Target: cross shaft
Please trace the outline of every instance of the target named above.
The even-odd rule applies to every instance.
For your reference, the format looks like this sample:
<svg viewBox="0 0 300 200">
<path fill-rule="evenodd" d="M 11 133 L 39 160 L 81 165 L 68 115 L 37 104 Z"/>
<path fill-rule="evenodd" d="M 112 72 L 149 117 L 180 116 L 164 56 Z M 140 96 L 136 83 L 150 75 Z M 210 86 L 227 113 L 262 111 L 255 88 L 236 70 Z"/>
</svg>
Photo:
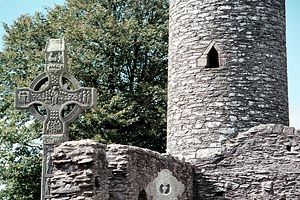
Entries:
<svg viewBox="0 0 300 200">
<path fill-rule="evenodd" d="M 52 170 L 53 166 L 50 154 L 53 152 L 55 146 L 67 141 L 68 137 L 68 125 L 77 118 L 83 109 L 92 108 L 96 106 L 97 92 L 95 88 L 81 87 L 76 79 L 69 75 L 68 70 L 66 51 L 64 39 L 50 39 L 47 44 L 46 47 L 45 72 L 37 77 L 28 88 L 17 88 L 15 95 L 15 107 L 18 109 L 29 109 L 38 120 L 43 121 L 43 157 L 42 190 L 41 200 L 51 199 L 50 192 L 50 179 L 52 175 Z"/>
</svg>

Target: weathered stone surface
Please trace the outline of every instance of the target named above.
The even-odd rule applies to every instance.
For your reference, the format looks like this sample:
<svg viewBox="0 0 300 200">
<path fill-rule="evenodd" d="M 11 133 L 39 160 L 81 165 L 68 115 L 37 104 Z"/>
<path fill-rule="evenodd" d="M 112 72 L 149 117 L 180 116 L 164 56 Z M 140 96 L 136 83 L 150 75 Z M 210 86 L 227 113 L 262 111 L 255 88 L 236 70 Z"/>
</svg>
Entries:
<svg viewBox="0 0 300 200">
<path fill-rule="evenodd" d="M 299 143 L 300 139 L 300 135 L 292 128 L 281 125 L 268 124 L 255 127 L 245 132 L 238 134 L 236 138 L 226 143 L 222 152 L 209 158 L 202 159 L 198 159 L 196 163 L 195 189 L 197 194 L 196 199 L 214 200 L 217 199 L 230 199 L 234 200 L 247 199 L 267 200 L 286 199 L 300 199 L 300 147 Z"/>
<path fill-rule="evenodd" d="M 110 187 L 109 191 L 111 199 L 130 199 L 135 200 L 139 199 L 145 190 L 148 184 L 154 180 L 162 170 L 168 169 L 176 179 L 185 185 L 185 189 L 182 195 L 177 200 L 185 200 L 192 199 L 193 195 L 193 169 L 191 165 L 180 160 L 178 160 L 169 155 L 160 154 L 149 150 L 130 146 L 113 144 L 107 146 L 107 153 L 108 167 L 112 174 L 110 178 Z"/>
<path fill-rule="evenodd" d="M 108 200 L 109 198 L 108 190 L 109 176 L 109 172 L 107 168 L 108 163 L 106 159 L 106 146 L 102 145 L 90 140 L 77 141 L 66 142 L 56 148 L 52 155 L 53 163 L 54 163 L 53 176 L 51 179 L 51 188 L 50 192 L 51 196 L 51 200 L 70 199 L 74 200 L 89 199 L 95 199 Z"/>
<path fill-rule="evenodd" d="M 90 140 L 67 142 L 57 147 L 52 155 L 54 166 L 50 192 L 52 200 L 65 199 L 73 199 L 77 200 L 84 199 L 118 200 L 122 199 L 135 200 L 169 200 L 222 200 L 255 200 L 265 200 L 300 199 L 300 144 L 300 135 L 297 130 L 282 125 L 268 124 L 254 127 L 245 132 L 240 133 L 234 138 L 225 142 L 217 153 L 213 154 L 209 157 L 197 158 L 194 167 L 183 160 L 176 159 L 170 155 L 162 154 L 145 149 L 117 144 L 106 145 L 98 144 Z M 210 148 L 219 148 L 215 144 Z"/>
<path fill-rule="evenodd" d="M 147 190 L 146 188 L 154 182 L 163 173 L 171 186 L 172 191 L 170 196 L 172 200 L 177 200 L 171 195 L 175 194 L 178 200 L 191 200 L 193 197 L 193 167 L 183 161 L 176 159 L 169 155 L 164 155 L 145 149 L 129 146 L 112 144 L 107 146 L 96 143 L 90 140 L 84 140 L 82 141 L 66 142 L 56 148 L 52 156 L 54 165 L 53 176 L 51 179 L 51 190 L 50 192 L 52 200 L 65 199 L 72 199 L 77 200 L 84 199 L 119 200 L 123 199 L 134 200 L 138 200 Z M 153 194 L 145 194 L 149 196 Z"/>
<path fill-rule="evenodd" d="M 238 133 L 260 124 L 272 123 L 288 125 L 288 108 L 285 27 L 285 0 L 212 0 L 191 0 L 185 1 L 171 0 L 170 5 L 168 85 L 168 143 L 167 152 L 175 155 L 188 157 L 191 162 L 195 161 L 195 152 L 200 149 L 206 149 L 214 142 L 232 138 Z M 205 68 L 209 54 L 208 50 L 214 47 L 218 53 L 220 68 Z"/>
</svg>

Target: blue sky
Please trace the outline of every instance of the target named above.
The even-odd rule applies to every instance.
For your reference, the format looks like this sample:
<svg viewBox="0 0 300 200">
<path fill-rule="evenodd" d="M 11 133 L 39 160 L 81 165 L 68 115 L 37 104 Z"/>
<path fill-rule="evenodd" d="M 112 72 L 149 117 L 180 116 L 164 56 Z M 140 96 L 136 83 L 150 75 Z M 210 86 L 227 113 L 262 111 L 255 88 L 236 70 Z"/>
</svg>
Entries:
<svg viewBox="0 0 300 200">
<path fill-rule="evenodd" d="M 288 71 L 289 98 L 290 116 L 290 126 L 300 129 L 300 63 L 298 59 L 300 56 L 300 0 L 286 0 L 287 31 Z M 22 14 L 28 14 L 32 15 L 37 11 L 44 11 L 44 6 L 50 7 L 54 7 L 55 3 L 59 5 L 64 4 L 64 0 L 0 0 L 0 22 L 4 22 L 10 24 L 19 16 Z M 2 37 L 5 33 L 2 26 L 0 28 L 0 51 L 2 48 Z"/>
<path fill-rule="evenodd" d="M 300 63 L 298 59 L 300 56 L 300 0 L 287 0 L 286 3 L 287 28 L 287 49 L 288 55 L 287 53 L 288 65 L 288 74 L 289 96 L 290 118 L 290 125 L 300 129 L 300 71 Z"/>
</svg>

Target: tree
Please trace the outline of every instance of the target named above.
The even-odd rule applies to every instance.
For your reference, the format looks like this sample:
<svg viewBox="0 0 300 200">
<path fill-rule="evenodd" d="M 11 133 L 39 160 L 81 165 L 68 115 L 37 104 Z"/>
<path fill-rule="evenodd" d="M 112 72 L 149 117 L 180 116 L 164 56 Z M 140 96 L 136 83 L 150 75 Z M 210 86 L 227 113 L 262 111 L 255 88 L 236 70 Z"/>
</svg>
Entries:
<svg viewBox="0 0 300 200">
<path fill-rule="evenodd" d="M 47 39 L 52 38 L 65 37 L 68 49 L 70 72 L 80 81 L 83 86 L 94 87 L 98 89 L 97 109 L 86 111 L 70 126 L 70 139 L 77 139 L 91 138 L 103 143 L 118 143 L 134 145 L 162 152 L 165 150 L 166 126 L 166 96 L 167 74 L 168 12 L 168 2 L 164 0 L 67 0 L 65 6 L 57 6 L 52 9 L 47 9 L 47 15 L 37 13 L 33 16 L 22 15 L 10 26 L 3 24 L 7 34 L 4 38 L 4 50 L 0 54 L 1 72 L 0 81 L 0 125 L 1 129 L 0 138 L 1 145 L 0 150 L 0 178 L 7 187 L 0 191 L 1 199 L 38 199 L 39 192 L 40 164 L 40 146 L 35 143 L 41 136 L 41 123 L 35 122 L 29 112 L 15 110 L 13 106 L 13 95 L 15 87 L 27 87 L 36 76 L 43 72 L 44 50 Z"/>
</svg>

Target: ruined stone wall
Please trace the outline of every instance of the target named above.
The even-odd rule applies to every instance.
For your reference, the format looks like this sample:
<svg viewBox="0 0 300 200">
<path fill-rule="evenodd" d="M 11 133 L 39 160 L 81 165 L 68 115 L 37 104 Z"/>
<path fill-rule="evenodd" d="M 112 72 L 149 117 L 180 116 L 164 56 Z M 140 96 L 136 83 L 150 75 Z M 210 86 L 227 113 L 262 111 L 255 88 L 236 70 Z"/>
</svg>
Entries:
<svg viewBox="0 0 300 200">
<path fill-rule="evenodd" d="M 122 199 L 131 200 L 224 200 L 300 200 L 300 130 L 280 125 L 269 124 L 256 126 L 245 132 L 240 133 L 234 138 L 226 142 L 218 153 L 205 158 L 198 158 L 194 167 L 182 160 L 178 160 L 169 155 L 161 154 L 145 149 L 123 145 L 104 145 L 88 140 L 64 143 L 56 148 L 52 156 L 54 167 L 50 185 L 51 200 L 66 199 L 83 200 L 118 200 Z"/>
<path fill-rule="evenodd" d="M 170 0 L 169 58 L 168 76 L 168 137 L 167 152 L 177 156 L 182 156 L 193 162 L 196 157 L 204 157 L 211 153 L 215 153 L 219 151 L 222 141 L 234 136 L 239 132 L 244 131 L 256 125 L 270 123 L 279 123 L 288 125 L 288 107 L 285 29 L 285 0 L 192 0 Z M 206 68 L 209 52 L 214 47 L 218 53 L 219 68 Z"/>
<path fill-rule="evenodd" d="M 220 154 L 206 159 L 198 160 L 196 166 L 196 180 L 195 189 L 197 193 L 196 199 L 211 200 L 223 199 L 238 200 L 300 200 L 300 130 L 280 125 L 261 125 L 250 129 L 248 132 L 241 133 L 233 140 L 227 143 L 227 148 Z"/>
<path fill-rule="evenodd" d="M 107 167 L 108 163 L 106 159 L 106 146 L 89 140 L 84 140 L 78 142 L 74 141 L 66 142 L 56 148 L 52 155 L 53 165 L 54 163 L 53 176 L 51 179 L 50 188 L 51 200 L 60 200 L 64 199 L 81 200 L 90 200 L 94 199 L 109 200 L 109 178 L 111 173 Z"/>
<path fill-rule="evenodd" d="M 194 172 L 191 165 L 182 161 L 176 159 L 169 155 L 162 155 L 156 152 L 140 148 L 122 145 L 102 145 L 89 140 L 79 141 L 67 142 L 57 147 L 52 155 L 54 166 L 50 192 L 52 200 L 64 199 L 83 200 L 95 199 L 108 200 L 119 200 L 123 199 L 132 200 L 149 200 L 153 199 L 158 200 L 189 200 L 193 199 L 193 184 Z"/>
<path fill-rule="evenodd" d="M 133 200 L 137 200 L 143 189 L 147 194 L 147 187 L 158 175 L 162 170 L 167 169 L 172 172 L 172 174 L 177 180 L 183 184 L 185 188 L 183 193 L 178 198 L 178 200 L 189 200 L 193 198 L 193 169 L 189 164 L 176 160 L 171 156 L 157 153 L 150 150 L 130 146 L 120 145 L 108 145 L 107 158 L 109 163 L 108 167 L 112 174 L 110 178 L 110 199 L 122 199 L 121 196 L 124 196 L 124 199 Z M 168 200 L 169 195 L 165 195 L 164 198 L 154 200 Z M 148 194 L 149 200 L 156 194 Z M 177 200 L 172 198 L 169 200 Z M 165 184 L 171 184 L 170 182 Z M 172 184 L 171 189 L 172 191 Z"/>
</svg>

